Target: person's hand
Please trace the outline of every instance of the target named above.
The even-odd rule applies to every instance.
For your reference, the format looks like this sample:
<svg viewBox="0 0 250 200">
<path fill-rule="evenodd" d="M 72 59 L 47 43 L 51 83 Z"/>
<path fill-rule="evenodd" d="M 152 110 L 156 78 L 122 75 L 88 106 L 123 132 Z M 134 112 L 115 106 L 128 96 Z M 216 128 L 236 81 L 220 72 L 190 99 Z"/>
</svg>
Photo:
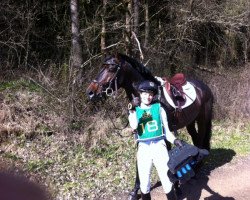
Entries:
<svg viewBox="0 0 250 200">
<path fill-rule="evenodd" d="M 128 109 L 130 110 L 134 110 L 136 106 L 139 106 L 140 105 L 140 101 L 139 97 L 134 97 L 130 103 L 128 105 Z"/>
<path fill-rule="evenodd" d="M 177 139 L 174 140 L 174 145 L 178 147 L 182 147 L 183 146 L 181 140 Z"/>
</svg>

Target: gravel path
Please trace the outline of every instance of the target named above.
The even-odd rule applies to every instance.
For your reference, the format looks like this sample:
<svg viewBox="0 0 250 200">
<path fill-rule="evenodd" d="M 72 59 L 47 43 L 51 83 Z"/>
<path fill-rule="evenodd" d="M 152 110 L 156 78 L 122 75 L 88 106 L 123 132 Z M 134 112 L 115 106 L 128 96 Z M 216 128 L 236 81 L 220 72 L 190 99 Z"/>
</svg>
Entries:
<svg viewBox="0 0 250 200">
<path fill-rule="evenodd" d="M 237 159 L 213 170 L 208 174 L 198 174 L 196 178 L 181 186 L 182 190 L 182 194 L 181 199 L 190 200 L 219 200 L 223 199 L 228 200 L 246 200 L 250 199 L 250 156 L 245 157 Z M 165 195 L 161 186 L 156 188 L 151 191 L 152 199 L 155 200 L 166 200 Z"/>
</svg>

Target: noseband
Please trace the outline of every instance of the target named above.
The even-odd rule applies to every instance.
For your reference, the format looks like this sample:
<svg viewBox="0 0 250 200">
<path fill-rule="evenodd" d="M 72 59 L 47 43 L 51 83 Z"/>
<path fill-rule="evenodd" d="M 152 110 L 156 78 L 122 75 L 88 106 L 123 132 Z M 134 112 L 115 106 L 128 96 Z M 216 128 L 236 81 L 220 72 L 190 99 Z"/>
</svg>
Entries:
<svg viewBox="0 0 250 200">
<path fill-rule="evenodd" d="M 109 60 L 105 62 L 104 61 L 104 65 L 111 65 L 116 66 L 116 71 L 113 76 L 109 81 L 108 83 L 108 87 L 104 90 L 103 90 L 100 92 L 106 94 L 106 96 L 113 96 L 113 94 L 115 94 L 114 97 L 116 97 L 117 92 L 118 88 L 117 83 L 117 75 L 122 65 L 115 63 L 113 59 Z M 103 88 L 103 85 L 107 83 L 102 84 L 96 80 L 91 81 L 96 84 L 97 84 L 98 88 L 100 87 Z M 114 91 L 113 88 L 111 86 L 114 81 L 115 89 Z"/>
</svg>

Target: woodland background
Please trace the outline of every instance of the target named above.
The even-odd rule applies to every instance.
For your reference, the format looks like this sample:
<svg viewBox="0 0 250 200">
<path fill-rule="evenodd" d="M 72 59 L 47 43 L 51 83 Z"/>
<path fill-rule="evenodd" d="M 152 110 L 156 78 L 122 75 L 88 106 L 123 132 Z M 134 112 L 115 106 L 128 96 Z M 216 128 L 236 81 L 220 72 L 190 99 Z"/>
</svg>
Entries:
<svg viewBox="0 0 250 200">
<path fill-rule="evenodd" d="M 78 91 L 84 93 L 85 86 L 93 79 L 102 61 L 102 55 L 111 51 L 124 53 L 139 59 L 152 70 L 153 74 L 160 76 L 170 76 L 177 72 L 183 71 L 187 74 L 196 75 L 201 79 L 207 79 L 215 95 L 218 105 L 219 113 L 227 116 L 232 114 L 244 117 L 250 115 L 248 81 L 249 56 L 250 52 L 249 41 L 250 35 L 249 30 L 250 16 L 249 11 L 250 3 L 246 0 L 216 0 L 206 1 L 202 0 L 176 1 L 139 0 L 103 1 L 84 0 L 59 1 L 52 0 L 44 1 L 34 1 L 30 0 L 16 1 L 7 0 L 2 2 L 0 18 L 1 28 L 0 46 L 1 50 L 0 60 L 2 75 L 16 69 L 22 73 L 29 71 L 44 73 L 46 77 L 53 79 L 47 83 L 50 90 L 54 90 L 51 81 L 63 84 L 68 91 L 74 90 L 74 82 L 78 83 L 73 99 L 82 98 L 77 96 Z M 222 88 L 227 85 L 227 89 Z"/>
<path fill-rule="evenodd" d="M 195 77 L 206 82 L 212 90 L 215 98 L 214 107 L 214 122 L 229 120 L 229 124 L 235 122 L 243 123 L 238 126 L 244 129 L 250 117 L 250 81 L 249 77 L 250 69 L 250 4 L 249 0 L 174 0 L 101 0 L 72 0 L 68 1 L 50 0 L 6 0 L 1 2 L 0 11 L 0 111 L 1 155 L 5 162 L 11 162 L 14 168 L 21 167 L 32 177 L 37 177 L 51 189 L 54 196 L 58 199 L 66 199 L 77 195 L 92 198 L 90 193 L 92 187 L 98 188 L 98 183 L 84 187 L 79 183 L 72 181 L 76 175 L 74 170 L 84 163 L 88 166 L 93 163 L 97 166 L 101 165 L 104 157 L 107 166 L 113 165 L 114 159 L 121 158 L 123 150 L 118 146 L 113 146 L 106 139 L 117 137 L 116 132 L 121 132 L 127 121 L 126 100 L 124 91 L 119 90 L 118 100 L 108 99 L 104 104 L 94 105 L 88 101 L 85 91 L 87 86 L 99 70 L 104 56 L 109 53 L 120 52 L 136 58 L 146 65 L 155 75 L 170 77 L 178 72 L 182 72 L 191 77 Z M 113 175 L 117 180 L 117 188 L 128 188 L 133 178 L 133 174 L 128 177 L 123 174 Z M 96 168 L 91 172 L 91 176 L 87 175 L 87 169 L 91 171 L 89 166 L 80 178 L 89 179 L 96 178 Z M 65 171 L 60 171 L 55 165 L 59 162 L 66 162 Z M 101 160 L 98 164 L 89 157 L 85 149 L 91 149 L 92 157 Z M 54 152 L 59 152 L 58 160 L 46 157 Z M 115 195 L 111 189 L 109 192 L 101 190 L 99 196 L 105 193 Z M 70 166 L 72 154 L 75 159 L 76 165 Z M 130 146 L 132 141 L 121 143 L 126 148 Z M 54 175 L 51 181 L 46 174 L 48 171 Z M 125 178 L 127 183 L 121 186 L 118 182 Z M 129 152 L 124 162 L 131 162 Z M 66 170 L 73 170 L 71 175 L 65 174 Z M 35 155 L 31 154 L 31 145 Z M 244 140 L 249 141 L 249 135 Z M 108 172 L 102 178 L 109 176 Z M 84 156 L 89 160 L 82 160 Z M 35 146 L 41 147 L 39 151 Z M 62 178 L 57 174 L 63 174 Z"/>
</svg>

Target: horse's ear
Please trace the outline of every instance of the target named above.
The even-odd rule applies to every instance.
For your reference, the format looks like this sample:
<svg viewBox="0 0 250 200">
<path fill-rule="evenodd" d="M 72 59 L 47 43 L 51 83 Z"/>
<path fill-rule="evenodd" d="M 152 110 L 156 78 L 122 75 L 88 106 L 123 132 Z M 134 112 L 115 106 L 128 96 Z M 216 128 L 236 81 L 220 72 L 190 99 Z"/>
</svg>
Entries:
<svg viewBox="0 0 250 200">
<path fill-rule="evenodd" d="M 132 85 L 135 91 L 136 90 L 137 92 L 140 82 L 136 82 L 132 83 Z"/>
</svg>

